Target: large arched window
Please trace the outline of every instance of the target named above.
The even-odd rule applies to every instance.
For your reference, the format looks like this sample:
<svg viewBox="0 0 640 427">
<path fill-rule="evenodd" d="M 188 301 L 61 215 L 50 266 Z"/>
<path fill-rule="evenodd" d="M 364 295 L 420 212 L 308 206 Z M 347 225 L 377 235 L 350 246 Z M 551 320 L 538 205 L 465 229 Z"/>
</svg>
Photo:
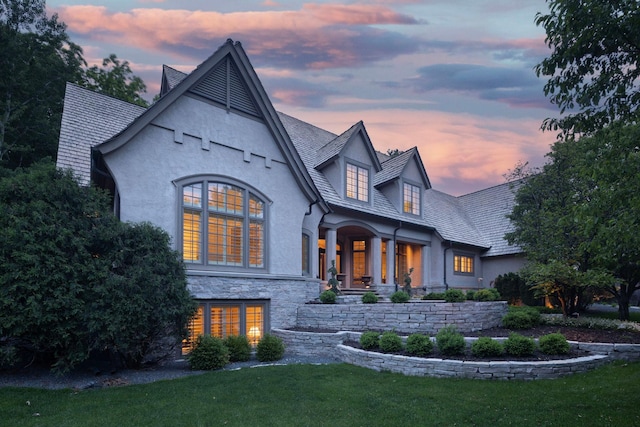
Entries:
<svg viewBox="0 0 640 427">
<path fill-rule="evenodd" d="M 195 181 L 186 181 L 179 187 L 182 195 L 181 208 L 182 251 L 185 263 L 225 269 L 232 268 L 261 269 L 265 268 L 266 204 L 264 198 L 251 189 L 235 181 L 212 177 Z"/>
</svg>

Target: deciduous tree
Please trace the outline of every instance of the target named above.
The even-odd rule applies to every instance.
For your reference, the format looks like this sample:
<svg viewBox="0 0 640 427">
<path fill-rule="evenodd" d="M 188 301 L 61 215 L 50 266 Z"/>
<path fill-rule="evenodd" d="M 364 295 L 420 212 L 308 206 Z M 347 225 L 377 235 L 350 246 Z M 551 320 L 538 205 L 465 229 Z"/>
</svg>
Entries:
<svg viewBox="0 0 640 427">
<path fill-rule="evenodd" d="M 134 75 L 129 65 L 129 61 L 120 61 L 115 54 L 112 54 L 103 60 L 102 64 L 103 68 L 98 68 L 98 66 L 92 66 L 86 70 L 86 79 L 83 85 L 97 92 L 145 107 L 147 107 L 149 103 L 140 95 L 146 92 L 146 85 L 140 77 Z"/>
</svg>

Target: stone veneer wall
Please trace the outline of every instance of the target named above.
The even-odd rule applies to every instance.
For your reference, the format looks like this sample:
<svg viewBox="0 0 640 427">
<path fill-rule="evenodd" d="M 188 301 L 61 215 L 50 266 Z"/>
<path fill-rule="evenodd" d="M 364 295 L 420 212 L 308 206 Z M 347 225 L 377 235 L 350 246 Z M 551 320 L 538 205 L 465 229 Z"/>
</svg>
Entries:
<svg viewBox="0 0 640 427">
<path fill-rule="evenodd" d="M 302 278 L 284 278 L 280 279 L 274 278 L 210 276 L 188 275 L 188 288 L 194 299 L 211 300 L 264 300 L 269 302 L 270 322 L 270 328 L 291 328 L 296 326 L 296 321 L 298 308 L 306 302 L 318 297 L 318 280 L 306 280 Z"/>
<path fill-rule="evenodd" d="M 506 301 L 449 303 L 428 301 L 416 301 L 405 303 L 350 304 L 305 304 L 298 307 L 296 324 L 300 328 L 316 328 L 342 331 L 387 330 L 394 330 L 400 333 L 413 333 L 417 332 L 435 335 L 443 327 L 455 324 L 460 332 L 471 332 L 499 326 L 502 318 L 507 312 L 507 305 Z"/>
</svg>

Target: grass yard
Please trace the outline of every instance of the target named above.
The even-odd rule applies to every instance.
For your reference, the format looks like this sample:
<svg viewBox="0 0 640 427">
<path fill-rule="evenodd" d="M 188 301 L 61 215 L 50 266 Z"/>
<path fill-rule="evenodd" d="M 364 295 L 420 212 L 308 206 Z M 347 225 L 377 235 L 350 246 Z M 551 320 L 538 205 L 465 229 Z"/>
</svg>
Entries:
<svg viewBox="0 0 640 427">
<path fill-rule="evenodd" d="M 0 425 L 7 426 L 324 426 L 501 426 L 506 425 L 529 426 L 627 426 L 640 425 L 637 397 L 640 393 L 640 363 L 615 363 L 591 372 L 554 380 L 525 381 L 495 381 L 409 377 L 390 373 L 380 373 L 344 364 L 316 366 L 308 365 L 275 366 L 228 371 L 217 371 L 198 376 L 151 384 L 82 391 L 0 388 Z"/>
</svg>

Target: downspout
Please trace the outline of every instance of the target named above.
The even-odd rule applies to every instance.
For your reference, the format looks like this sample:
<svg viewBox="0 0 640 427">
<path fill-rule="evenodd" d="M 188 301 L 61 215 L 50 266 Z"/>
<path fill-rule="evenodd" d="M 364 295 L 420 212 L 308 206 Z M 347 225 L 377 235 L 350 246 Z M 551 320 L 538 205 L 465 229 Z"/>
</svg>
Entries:
<svg viewBox="0 0 640 427">
<path fill-rule="evenodd" d="M 449 286 L 447 282 L 447 262 L 446 264 L 447 256 L 447 251 L 451 249 L 452 249 L 452 244 L 453 243 L 449 242 L 449 247 L 445 248 L 444 253 L 444 278 L 445 290 L 449 290 Z"/>
<path fill-rule="evenodd" d="M 393 233 L 394 251 L 394 278 L 395 290 L 397 293 L 398 289 L 398 282 L 397 277 L 398 267 L 397 262 L 398 258 L 397 245 L 397 233 L 402 226 L 402 221 L 399 221 L 398 227 L 395 228 Z"/>
<path fill-rule="evenodd" d="M 313 204 L 314 205 L 319 203 L 319 201 L 317 198 L 316 200 L 309 204 L 308 210 L 305 214 L 305 216 L 311 215 L 312 211 Z"/>
</svg>

